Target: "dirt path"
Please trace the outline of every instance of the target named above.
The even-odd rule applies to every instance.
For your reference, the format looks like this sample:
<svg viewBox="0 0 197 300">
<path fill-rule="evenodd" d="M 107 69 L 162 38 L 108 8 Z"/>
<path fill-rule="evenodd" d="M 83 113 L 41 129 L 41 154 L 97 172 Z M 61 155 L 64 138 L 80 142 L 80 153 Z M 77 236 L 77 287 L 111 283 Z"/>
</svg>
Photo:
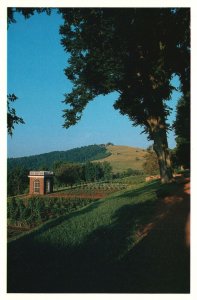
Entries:
<svg viewBox="0 0 197 300">
<path fill-rule="evenodd" d="M 189 293 L 190 289 L 190 181 L 188 178 L 183 180 L 177 180 L 177 185 L 175 191 L 172 195 L 159 200 L 158 206 L 156 212 L 155 217 L 152 222 L 139 230 L 138 234 L 141 240 L 132 250 L 127 257 L 122 267 L 122 271 L 120 275 L 129 274 L 129 276 L 125 277 L 123 286 L 119 286 L 119 290 L 124 290 L 125 293 L 128 288 L 135 293 Z"/>
<path fill-rule="evenodd" d="M 138 235 L 141 238 L 145 236 L 163 220 L 165 220 L 169 215 L 172 209 L 174 210 L 178 209 L 181 205 L 181 203 L 184 203 L 189 206 L 190 204 L 190 180 L 189 178 L 185 178 L 185 179 L 177 177 L 176 180 L 177 185 L 175 193 L 172 194 L 174 195 L 167 196 L 159 201 L 155 216 L 152 221 L 152 222 L 148 224 L 144 227 L 139 230 Z M 187 212 L 183 210 L 184 211 L 179 211 L 179 223 L 183 217 L 184 220 L 185 218 L 185 214 L 187 214 L 187 220 L 185 224 L 185 243 L 188 248 L 190 245 L 190 212 Z"/>
</svg>

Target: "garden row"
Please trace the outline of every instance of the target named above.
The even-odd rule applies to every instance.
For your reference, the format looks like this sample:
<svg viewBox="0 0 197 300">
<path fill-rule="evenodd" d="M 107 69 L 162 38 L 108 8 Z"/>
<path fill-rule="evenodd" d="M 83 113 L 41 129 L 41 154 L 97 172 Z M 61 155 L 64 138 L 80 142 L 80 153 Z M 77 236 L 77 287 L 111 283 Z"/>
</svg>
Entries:
<svg viewBox="0 0 197 300">
<path fill-rule="evenodd" d="M 33 197 L 28 199 L 17 199 L 14 197 L 8 201 L 7 213 L 8 223 L 8 228 L 18 227 L 22 228 L 27 229 L 33 228 L 45 222 L 50 219 L 58 217 L 67 214 L 83 207 L 98 199 L 76 198 L 69 199 L 67 198 L 37 197 Z"/>
<path fill-rule="evenodd" d="M 98 182 L 96 183 L 90 183 L 72 187 L 73 188 L 66 188 L 65 191 L 66 194 L 74 195 L 87 194 L 100 193 L 107 194 L 123 190 L 128 187 L 128 184 L 122 183 L 117 183 L 119 182 L 113 183 L 114 182 L 108 183 L 102 183 Z M 58 191 L 57 189 L 56 191 Z"/>
</svg>

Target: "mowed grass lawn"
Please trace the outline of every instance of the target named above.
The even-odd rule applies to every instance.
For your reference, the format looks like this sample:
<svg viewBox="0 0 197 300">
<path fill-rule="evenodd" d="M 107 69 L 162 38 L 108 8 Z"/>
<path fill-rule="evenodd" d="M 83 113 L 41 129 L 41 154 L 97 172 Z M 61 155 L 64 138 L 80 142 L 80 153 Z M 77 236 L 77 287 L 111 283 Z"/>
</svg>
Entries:
<svg viewBox="0 0 197 300">
<path fill-rule="evenodd" d="M 107 292 L 132 292 L 132 287 L 125 287 L 123 277 L 127 276 L 124 271 L 123 263 L 124 259 L 132 248 L 138 241 L 136 233 L 139 227 L 149 222 L 153 216 L 155 211 L 155 207 L 158 200 L 155 192 L 160 186 L 160 182 L 145 183 L 143 182 L 131 187 L 125 191 L 116 193 L 106 198 L 93 203 L 78 211 L 65 216 L 60 217 L 47 223 L 30 233 L 9 242 L 8 245 L 8 292 L 49 292 L 57 292 L 73 293 L 94 292 L 98 293 Z"/>
</svg>

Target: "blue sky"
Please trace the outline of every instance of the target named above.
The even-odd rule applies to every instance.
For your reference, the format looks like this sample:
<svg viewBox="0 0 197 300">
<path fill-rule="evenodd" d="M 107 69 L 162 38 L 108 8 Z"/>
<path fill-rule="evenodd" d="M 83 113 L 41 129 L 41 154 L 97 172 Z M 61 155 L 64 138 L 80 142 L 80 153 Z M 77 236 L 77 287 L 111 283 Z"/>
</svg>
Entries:
<svg viewBox="0 0 197 300">
<path fill-rule="evenodd" d="M 117 97 L 116 92 L 105 97 L 101 96 L 97 97 L 94 101 L 90 102 L 84 112 L 81 121 L 76 125 L 68 129 L 62 128 L 63 120 L 62 116 L 65 105 L 61 102 L 64 98 L 64 93 L 68 92 L 72 89 L 72 85 L 67 79 L 63 71 L 67 64 L 68 54 L 65 53 L 60 43 L 59 27 L 62 22 L 60 15 L 54 13 L 50 16 L 43 14 L 34 16 L 27 20 L 17 14 L 17 23 L 10 25 L 8 32 L 8 93 L 15 93 L 19 99 L 12 105 L 16 110 L 18 116 L 24 117 L 25 125 L 16 125 L 14 132 L 13 137 L 8 137 L 8 157 L 14 157 L 25 156 L 58 150 L 65 150 L 86 145 L 111 142 L 117 145 L 126 145 L 146 148 L 152 143 L 147 141 L 146 135 L 140 134 L 143 128 L 137 127 L 133 127 L 127 116 L 122 116 L 118 111 L 114 110 L 113 105 Z M 168 103 L 173 109 L 170 121 L 174 120 L 175 114 L 175 106 L 181 94 L 175 91 L 172 98 Z M 173 132 L 169 133 L 169 147 L 174 149 L 175 145 Z"/>
</svg>

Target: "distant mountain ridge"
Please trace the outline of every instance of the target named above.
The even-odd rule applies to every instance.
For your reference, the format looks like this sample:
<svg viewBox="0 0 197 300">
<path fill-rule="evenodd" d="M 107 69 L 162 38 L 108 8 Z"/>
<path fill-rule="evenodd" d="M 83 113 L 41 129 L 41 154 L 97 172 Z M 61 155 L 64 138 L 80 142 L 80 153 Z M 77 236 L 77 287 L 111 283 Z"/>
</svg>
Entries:
<svg viewBox="0 0 197 300">
<path fill-rule="evenodd" d="M 82 163 L 89 161 L 97 160 L 105 158 L 111 155 L 104 144 L 100 145 L 93 145 L 85 146 L 78 148 L 74 148 L 70 150 L 62 151 L 54 151 L 47 153 L 16 158 L 8 158 L 7 162 L 8 166 L 8 169 L 10 169 L 18 166 L 34 170 L 44 169 L 48 169 L 52 168 L 55 162 L 63 161 L 67 162 Z"/>
</svg>

